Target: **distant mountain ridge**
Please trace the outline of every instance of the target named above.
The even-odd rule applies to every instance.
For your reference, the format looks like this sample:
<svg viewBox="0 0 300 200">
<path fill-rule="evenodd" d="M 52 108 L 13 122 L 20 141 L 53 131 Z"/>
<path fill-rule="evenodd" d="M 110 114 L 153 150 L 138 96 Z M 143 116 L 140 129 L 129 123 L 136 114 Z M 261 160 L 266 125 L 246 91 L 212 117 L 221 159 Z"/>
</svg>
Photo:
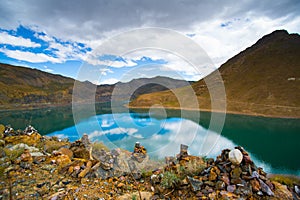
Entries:
<svg viewBox="0 0 300 200">
<path fill-rule="evenodd" d="M 0 110 L 3 109 L 37 107 L 43 107 L 70 104 L 72 101 L 73 89 L 75 81 L 82 91 L 88 90 L 95 93 L 95 102 L 104 102 L 111 101 L 114 89 L 117 88 L 121 92 L 114 92 L 114 100 L 123 100 L 124 97 L 135 98 L 139 95 L 151 92 L 162 91 L 171 88 L 181 87 L 189 84 L 190 83 L 183 80 L 178 80 L 166 77 L 142 78 L 133 80 L 127 83 L 120 83 L 109 85 L 95 85 L 87 81 L 83 82 L 77 81 L 74 79 L 41 71 L 40 70 L 0 63 Z M 83 103 L 85 103 L 85 96 L 78 96 L 79 100 Z M 132 91 L 133 87 L 137 90 Z"/>
<path fill-rule="evenodd" d="M 255 44 L 236 55 L 223 64 L 219 69 L 225 85 L 227 106 L 227 112 L 254 115 L 284 117 L 293 117 L 300 118 L 300 36 L 297 34 L 290 34 L 284 30 L 277 30 L 259 39 Z M 170 90 L 162 92 L 139 96 L 138 98 L 130 103 L 130 107 L 148 107 L 154 104 L 161 104 L 167 107 L 179 107 L 177 100 Z M 199 101 L 200 109 L 207 110 L 211 109 L 209 92 L 203 79 L 192 85 Z M 213 76 L 214 71 L 208 78 Z"/>
</svg>

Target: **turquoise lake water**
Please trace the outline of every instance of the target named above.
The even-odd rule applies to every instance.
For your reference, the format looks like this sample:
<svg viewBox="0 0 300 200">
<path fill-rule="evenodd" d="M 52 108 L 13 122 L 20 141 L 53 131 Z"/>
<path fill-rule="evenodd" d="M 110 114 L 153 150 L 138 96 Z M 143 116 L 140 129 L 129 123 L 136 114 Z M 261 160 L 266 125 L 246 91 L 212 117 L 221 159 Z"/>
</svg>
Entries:
<svg viewBox="0 0 300 200">
<path fill-rule="evenodd" d="M 231 149 L 239 145 L 245 148 L 250 154 L 255 163 L 269 173 L 279 173 L 292 174 L 300 176 L 300 119 L 284 119 L 246 116 L 227 114 L 225 120 L 224 126 L 220 134 L 209 128 L 211 118 L 211 114 L 207 112 L 186 111 L 183 119 L 181 111 L 169 110 L 162 112 L 148 112 L 148 110 L 128 110 L 124 108 L 116 109 L 112 111 L 109 104 L 97 104 L 95 114 L 84 106 L 77 111 L 77 123 L 75 125 L 71 106 L 42 109 L 17 111 L 0 111 L 0 123 L 5 124 L 9 124 L 16 129 L 24 129 L 27 125 L 32 124 L 42 135 L 55 135 L 59 137 L 68 137 L 71 142 L 81 137 L 83 133 L 87 133 L 92 141 L 102 141 L 111 148 L 123 148 L 132 151 L 135 142 L 138 141 L 146 148 L 150 156 L 154 158 L 162 159 L 166 156 L 173 156 L 178 153 L 180 144 L 184 144 L 189 145 L 189 153 L 195 155 L 204 155 L 210 157 L 215 157 L 220 154 L 221 150 L 225 148 Z"/>
</svg>

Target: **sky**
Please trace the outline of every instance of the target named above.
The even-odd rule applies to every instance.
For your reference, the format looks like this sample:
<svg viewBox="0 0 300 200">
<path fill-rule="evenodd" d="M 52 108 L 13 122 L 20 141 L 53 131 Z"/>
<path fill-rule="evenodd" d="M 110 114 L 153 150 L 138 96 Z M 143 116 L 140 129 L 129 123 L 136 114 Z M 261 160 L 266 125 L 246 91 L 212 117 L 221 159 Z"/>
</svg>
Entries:
<svg viewBox="0 0 300 200">
<path fill-rule="evenodd" d="M 217 68 L 227 60 L 253 44 L 261 37 L 278 29 L 284 29 L 291 33 L 300 33 L 300 0 L 240 0 L 237 4 L 236 0 L 225 0 L 221 1 L 213 0 L 167 0 L 163 1 L 157 0 L 148 1 L 144 0 L 92 0 L 88 1 L 80 0 L 47 0 L 43 1 L 35 0 L 24 1 L 20 0 L 0 0 L 0 62 L 5 63 L 39 69 L 43 71 L 70 77 L 81 80 L 87 80 L 97 84 L 112 84 L 118 81 L 126 82 L 133 78 L 146 77 L 151 77 L 159 75 L 190 80 L 198 80 L 209 73 L 213 68 Z M 181 54 L 169 48 L 178 45 L 182 45 L 182 49 L 189 49 L 185 44 L 196 43 L 211 62 L 194 67 L 191 61 Z M 134 49 L 136 43 L 141 44 L 145 41 L 155 42 L 152 49 L 147 45 Z M 162 40 L 159 35 L 165 30 L 169 30 L 171 40 Z M 149 34 L 142 29 L 154 28 L 156 31 L 154 35 Z M 109 43 L 118 37 L 117 42 Z M 181 40 L 177 39 L 178 34 L 181 35 Z M 195 55 L 200 53 L 193 51 Z M 107 43 L 111 44 L 108 48 Z"/>
</svg>

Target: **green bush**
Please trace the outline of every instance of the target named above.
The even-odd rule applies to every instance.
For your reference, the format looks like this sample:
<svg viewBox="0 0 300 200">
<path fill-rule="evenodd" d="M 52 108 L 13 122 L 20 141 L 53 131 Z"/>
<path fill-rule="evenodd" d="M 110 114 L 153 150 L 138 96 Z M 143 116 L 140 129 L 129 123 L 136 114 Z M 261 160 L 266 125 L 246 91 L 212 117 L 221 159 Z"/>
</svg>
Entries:
<svg viewBox="0 0 300 200">
<path fill-rule="evenodd" d="M 166 171 L 168 172 L 163 173 L 163 175 L 161 183 L 162 187 L 166 188 L 167 189 L 171 188 L 175 188 L 178 184 L 180 181 L 180 180 L 175 173 L 170 172 Z"/>
<path fill-rule="evenodd" d="M 20 157 L 23 152 L 24 152 L 24 148 L 16 149 L 17 150 L 12 150 L 5 148 L 3 149 L 6 155 L 11 161 L 15 161 L 18 157 Z"/>
</svg>

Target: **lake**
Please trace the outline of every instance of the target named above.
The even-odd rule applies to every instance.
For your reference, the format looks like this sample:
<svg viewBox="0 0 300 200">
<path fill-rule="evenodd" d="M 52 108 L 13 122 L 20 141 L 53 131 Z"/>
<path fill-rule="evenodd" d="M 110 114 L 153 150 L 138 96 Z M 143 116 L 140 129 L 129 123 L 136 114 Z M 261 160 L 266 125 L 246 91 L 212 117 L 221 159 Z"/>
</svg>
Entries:
<svg viewBox="0 0 300 200">
<path fill-rule="evenodd" d="M 111 111 L 110 104 L 96 104 L 95 111 L 89 107 L 81 106 L 76 113 L 76 125 L 75 125 L 71 106 L 17 111 L 0 111 L 0 123 L 5 124 L 9 124 L 16 129 L 23 129 L 30 124 L 34 126 L 41 134 L 46 135 L 62 137 L 67 137 L 72 141 L 77 140 L 86 132 L 92 141 L 102 141 L 111 148 L 122 148 L 132 151 L 136 141 L 139 141 L 147 150 L 150 156 L 155 159 L 162 159 L 166 156 L 174 156 L 179 152 L 180 144 L 184 144 L 189 145 L 189 153 L 195 155 L 204 155 L 210 157 L 215 157 L 220 154 L 222 149 L 228 148 L 232 148 L 239 145 L 249 152 L 255 163 L 269 173 L 277 173 L 292 174 L 300 176 L 300 147 L 300 119 L 287 119 L 256 117 L 240 115 L 227 114 L 224 126 L 220 135 L 210 128 L 211 113 L 207 112 L 185 111 L 183 118 L 183 113 L 179 110 L 157 110 L 153 111 L 135 109 L 128 112 L 128 108 L 120 107 Z"/>
</svg>

